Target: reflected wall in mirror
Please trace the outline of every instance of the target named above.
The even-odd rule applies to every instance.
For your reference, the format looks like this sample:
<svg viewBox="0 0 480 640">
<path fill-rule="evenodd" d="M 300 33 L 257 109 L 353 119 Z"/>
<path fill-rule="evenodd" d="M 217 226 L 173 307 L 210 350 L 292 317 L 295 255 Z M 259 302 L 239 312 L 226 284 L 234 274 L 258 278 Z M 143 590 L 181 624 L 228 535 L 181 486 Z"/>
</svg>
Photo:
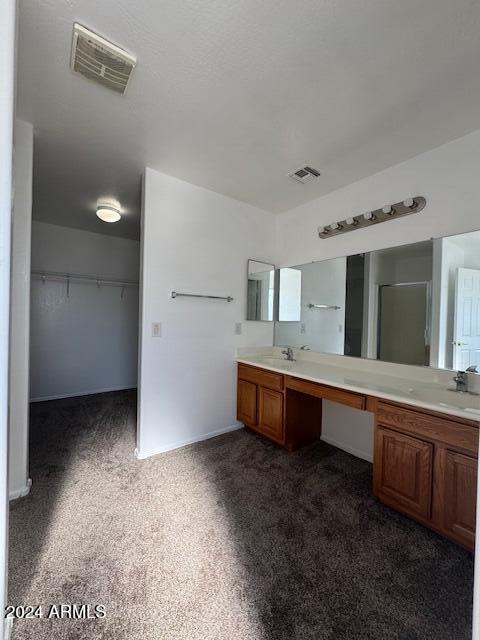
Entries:
<svg viewBox="0 0 480 640">
<path fill-rule="evenodd" d="M 480 231 L 468 233 L 434 240 L 434 268 L 433 315 L 432 332 L 435 338 L 435 348 L 432 353 L 440 368 L 452 368 L 456 370 L 464 370 L 469 367 L 477 367 L 480 371 Z"/>
<path fill-rule="evenodd" d="M 301 269 L 295 268 L 283 268 L 279 270 L 279 292 L 278 315 L 278 320 L 283 322 L 300 321 L 301 317 L 302 274 Z"/>
<path fill-rule="evenodd" d="M 295 281 L 300 287 L 296 307 L 292 307 L 292 312 L 288 318 L 279 314 L 279 321 L 275 328 L 275 340 L 277 344 L 300 346 L 308 342 L 308 346 L 315 351 L 325 351 L 344 354 L 345 295 L 346 291 L 346 257 L 336 259 L 302 265 L 294 268 L 280 270 L 280 282 L 279 299 L 282 300 L 282 272 L 292 272 L 298 274 Z M 280 320 L 291 320 L 286 323 Z"/>
<path fill-rule="evenodd" d="M 288 322 L 280 321 L 275 324 L 275 345 L 306 346 L 315 351 L 376 359 L 397 363 L 459 369 L 477 366 L 480 370 L 480 231 L 470 233 L 297 266 L 279 272 L 297 272 L 297 282 L 301 283 L 300 302 L 291 306 Z M 280 277 L 279 301 L 283 296 L 282 285 L 289 280 Z M 287 298 L 292 299 L 290 282 Z M 292 314 L 295 307 L 298 315 Z"/>
<path fill-rule="evenodd" d="M 274 314 L 275 270 L 275 266 L 271 264 L 254 260 L 248 260 L 247 273 L 247 320 L 252 321 L 273 321 Z"/>
</svg>

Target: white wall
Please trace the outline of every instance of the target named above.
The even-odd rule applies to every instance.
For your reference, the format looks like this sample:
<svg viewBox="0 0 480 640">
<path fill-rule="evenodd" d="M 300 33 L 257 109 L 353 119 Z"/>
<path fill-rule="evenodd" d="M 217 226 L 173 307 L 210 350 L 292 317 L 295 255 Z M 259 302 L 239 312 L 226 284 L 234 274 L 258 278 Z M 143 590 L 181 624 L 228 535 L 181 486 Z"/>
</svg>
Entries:
<svg viewBox="0 0 480 640">
<path fill-rule="evenodd" d="M 346 258 L 306 264 L 295 268 L 301 272 L 300 322 L 275 322 L 275 343 L 279 345 L 287 345 L 298 347 L 307 344 L 314 351 L 344 354 L 345 330 L 346 276 Z M 311 309 L 307 307 L 311 304 L 326 304 L 341 307 L 337 310 L 329 309 Z"/>
<path fill-rule="evenodd" d="M 277 226 L 279 266 L 292 266 L 315 260 L 346 255 L 425 240 L 436 237 L 460 233 L 464 231 L 475 230 L 479 227 L 478 203 L 480 199 L 480 181 L 478 177 L 478 159 L 480 155 L 480 130 L 464 137 L 338 190 L 278 216 Z M 388 222 L 324 240 L 319 239 L 317 233 L 318 226 L 402 200 L 411 195 L 424 195 L 427 200 L 426 208 L 419 214 L 400 220 Z"/>
<path fill-rule="evenodd" d="M 28 466 L 29 381 L 30 281 L 32 198 L 33 158 L 33 125 L 16 119 L 14 131 L 14 199 L 12 232 L 11 293 L 10 353 L 9 428 L 9 487 L 10 499 L 29 493 Z"/>
<path fill-rule="evenodd" d="M 480 130 L 471 134 L 329 194 L 278 216 L 277 221 L 277 265 L 290 266 L 319 260 L 421 241 L 435 237 L 455 234 L 479 228 L 478 204 L 480 200 L 480 181 L 478 177 L 478 159 L 480 155 Z M 413 195 L 424 195 L 428 201 L 426 207 L 421 213 L 401 220 L 389 222 L 324 240 L 319 239 L 317 233 L 318 226 L 402 200 Z M 371 451 L 373 423 L 362 425 L 362 437 L 359 441 L 359 425 L 357 413 L 333 404 L 324 413 L 323 434 L 347 450 Z"/>
<path fill-rule="evenodd" d="M 373 461 L 373 436 L 374 418 L 372 413 L 355 409 L 336 403 L 324 400 L 322 403 L 322 432 L 321 439 L 356 456 L 371 462 Z"/>
<path fill-rule="evenodd" d="M 40 400 L 137 387 L 138 313 L 138 289 L 127 288 L 122 299 L 120 287 L 71 282 L 69 298 L 65 282 L 32 279 L 31 316 L 31 400 Z M 32 270 L 45 270 L 137 281 L 139 272 L 139 242 L 35 221 L 32 230 Z"/>
<path fill-rule="evenodd" d="M 432 280 L 432 246 L 430 244 L 421 246 L 421 253 L 406 251 L 404 256 L 400 251 L 388 252 L 381 252 L 377 263 L 376 284 L 392 284 L 413 282 L 428 281 Z"/>
<path fill-rule="evenodd" d="M 10 259 L 12 187 L 12 165 L 15 59 L 15 0 L 4 0 L 0 5 L 0 176 L 0 611 L 4 611 L 7 590 L 8 486 L 7 462 L 8 428 L 8 385 L 9 347 Z"/>
<path fill-rule="evenodd" d="M 236 426 L 236 369 L 234 360 L 236 347 L 252 345 L 271 345 L 273 338 L 273 322 L 246 322 L 247 260 L 253 258 L 274 263 L 274 225 L 272 215 L 232 199 L 157 172 L 147 168 L 145 173 L 142 228 L 143 248 L 142 272 L 143 284 L 138 449 L 138 456 L 143 457 L 224 431 Z M 234 296 L 234 303 L 197 299 L 170 298 L 171 289 L 184 292 Z M 162 338 L 152 337 L 152 322 L 162 322 Z M 235 322 L 242 322 L 243 335 L 235 335 Z"/>
</svg>

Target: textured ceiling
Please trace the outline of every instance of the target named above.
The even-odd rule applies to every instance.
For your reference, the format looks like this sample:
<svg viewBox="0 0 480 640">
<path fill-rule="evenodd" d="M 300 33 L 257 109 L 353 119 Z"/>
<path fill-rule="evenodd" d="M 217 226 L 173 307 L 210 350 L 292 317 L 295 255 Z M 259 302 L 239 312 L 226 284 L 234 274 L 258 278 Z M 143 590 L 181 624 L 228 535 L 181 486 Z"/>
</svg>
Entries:
<svg viewBox="0 0 480 640">
<path fill-rule="evenodd" d="M 144 165 L 275 212 L 289 209 L 480 127 L 478 61 L 480 57 L 480 3 L 475 0 L 307 0 L 240 0 L 231 3 L 224 0 L 20 0 L 19 39 L 18 114 L 36 126 L 34 217 L 51 222 L 134 237 L 138 233 L 140 178 Z M 138 64 L 125 97 L 120 97 L 70 72 L 69 55 L 73 21 L 84 24 L 137 55 Z M 98 197 L 115 196 L 127 211 L 121 222 L 108 228 L 92 214 Z M 287 172 L 306 162 L 322 171 L 321 178 L 306 186 L 287 179 Z"/>
</svg>

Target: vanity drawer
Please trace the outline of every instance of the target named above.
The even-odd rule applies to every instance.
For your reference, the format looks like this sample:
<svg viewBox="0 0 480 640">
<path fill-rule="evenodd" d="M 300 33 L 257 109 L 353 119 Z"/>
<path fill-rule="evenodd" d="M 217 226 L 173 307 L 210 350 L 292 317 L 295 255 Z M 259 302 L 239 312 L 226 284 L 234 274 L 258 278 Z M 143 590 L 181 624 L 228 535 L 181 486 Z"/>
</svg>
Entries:
<svg viewBox="0 0 480 640">
<path fill-rule="evenodd" d="M 238 366 L 238 379 L 248 381 L 266 388 L 281 391 L 284 389 L 284 375 L 256 367 L 246 365 L 239 363 Z"/>
<path fill-rule="evenodd" d="M 366 397 L 360 394 L 320 384 L 289 376 L 286 376 L 286 387 L 294 390 L 303 393 L 346 405 L 358 409 L 364 410 L 366 405 Z"/>
<path fill-rule="evenodd" d="M 451 420 L 445 417 L 441 417 L 434 413 L 430 414 L 383 402 L 378 402 L 376 415 L 377 423 L 424 439 L 443 443 L 450 447 L 463 450 L 478 456 L 478 448 L 479 432 L 477 426 L 459 421 Z"/>
</svg>

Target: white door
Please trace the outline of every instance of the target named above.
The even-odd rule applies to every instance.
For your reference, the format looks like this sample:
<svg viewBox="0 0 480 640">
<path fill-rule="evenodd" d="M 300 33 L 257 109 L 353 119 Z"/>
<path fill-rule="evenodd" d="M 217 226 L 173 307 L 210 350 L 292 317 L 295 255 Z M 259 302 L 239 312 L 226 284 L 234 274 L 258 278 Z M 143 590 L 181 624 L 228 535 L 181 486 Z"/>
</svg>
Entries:
<svg viewBox="0 0 480 640">
<path fill-rule="evenodd" d="M 465 370 L 468 366 L 477 365 L 480 371 L 480 270 L 463 268 L 458 268 L 456 273 L 455 306 L 453 341 L 453 367 L 457 370 Z"/>
</svg>

